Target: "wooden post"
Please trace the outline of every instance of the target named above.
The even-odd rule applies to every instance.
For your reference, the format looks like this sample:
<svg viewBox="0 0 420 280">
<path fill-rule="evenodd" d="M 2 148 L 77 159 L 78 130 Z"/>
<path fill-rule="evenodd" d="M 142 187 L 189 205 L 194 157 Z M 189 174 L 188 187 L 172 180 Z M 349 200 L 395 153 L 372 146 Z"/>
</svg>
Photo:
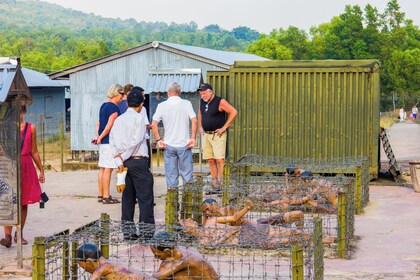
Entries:
<svg viewBox="0 0 420 280">
<path fill-rule="evenodd" d="M 63 123 L 60 123 L 60 147 L 61 163 L 61 172 L 65 171 L 64 170 L 64 128 Z"/>
<path fill-rule="evenodd" d="M 69 279 L 70 274 L 69 267 L 69 262 L 70 256 L 69 249 L 69 245 L 68 241 L 64 241 L 63 239 L 63 244 L 62 251 L 63 249 L 62 256 L 63 260 L 62 275 L 62 279 L 65 280 Z"/>
<path fill-rule="evenodd" d="M 101 216 L 100 221 L 100 225 L 102 229 L 102 234 L 100 237 L 100 245 L 101 251 L 103 256 L 108 259 L 109 257 L 109 249 L 110 221 L 110 217 L 107 213 L 102 213 Z"/>
<path fill-rule="evenodd" d="M 339 190 L 338 199 L 338 214 L 337 220 L 338 218 L 337 225 L 337 236 L 338 242 L 337 253 L 339 258 L 345 258 L 346 256 L 346 242 L 347 244 L 346 235 L 346 227 L 347 229 L 346 220 L 346 192 L 341 189 Z"/>
<path fill-rule="evenodd" d="M 231 183 L 230 179 L 231 173 L 231 168 L 230 163 L 226 161 L 224 166 L 223 175 L 222 195 L 222 204 L 223 206 L 227 206 L 229 203 L 231 191 Z"/>
<path fill-rule="evenodd" d="M 189 187 L 185 186 L 183 187 L 186 188 L 182 191 L 181 198 L 181 219 L 185 219 L 192 218 L 192 202 L 193 204 L 192 197 L 192 192 L 191 188 L 187 189 Z"/>
<path fill-rule="evenodd" d="M 178 199 L 179 196 L 178 191 L 167 191 L 166 197 L 165 218 L 165 224 L 169 233 L 174 233 L 174 229 L 173 227 L 177 224 L 178 220 L 178 210 L 179 206 Z"/>
<path fill-rule="evenodd" d="M 356 169 L 356 214 L 361 214 L 362 204 L 362 171 L 360 166 L 357 166 Z"/>
<path fill-rule="evenodd" d="M 292 279 L 295 280 L 302 280 L 304 279 L 304 275 L 303 256 L 303 248 L 302 244 L 295 244 L 297 245 L 292 245 Z"/>
<path fill-rule="evenodd" d="M 35 237 L 34 240 L 34 244 L 32 248 L 32 279 L 35 280 L 45 280 L 45 251 L 46 247 L 45 242 L 45 237 Z"/>
<path fill-rule="evenodd" d="M 200 227 L 202 224 L 202 219 L 201 204 L 203 200 L 203 193 L 204 181 L 202 177 L 201 176 L 197 176 L 196 178 L 195 176 L 195 182 L 193 183 L 192 202 L 192 210 L 193 220 L 197 222 Z"/>
<path fill-rule="evenodd" d="M 314 219 L 314 240 L 313 244 L 314 248 L 314 280 L 320 280 L 324 279 L 324 263 L 323 259 L 324 253 L 323 241 L 322 228 L 322 219 L 318 217 L 317 217 L 315 218 Z"/>
<path fill-rule="evenodd" d="M 41 136 L 42 150 L 42 165 L 45 166 L 46 159 L 45 152 L 45 123 L 43 121 L 43 116 L 41 113 L 39 121 L 40 123 Z"/>
<path fill-rule="evenodd" d="M 79 246 L 78 242 L 72 242 L 71 245 L 71 268 L 70 266 L 71 274 L 71 279 L 73 280 L 77 280 L 78 278 L 78 271 L 77 254 L 77 250 Z"/>
</svg>

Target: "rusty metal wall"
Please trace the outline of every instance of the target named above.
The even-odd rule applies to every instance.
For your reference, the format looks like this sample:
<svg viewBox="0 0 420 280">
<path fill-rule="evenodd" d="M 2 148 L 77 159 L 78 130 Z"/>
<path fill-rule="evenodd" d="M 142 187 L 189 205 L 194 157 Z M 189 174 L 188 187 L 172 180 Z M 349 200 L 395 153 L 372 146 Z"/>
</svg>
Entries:
<svg viewBox="0 0 420 280">
<path fill-rule="evenodd" d="M 239 112 L 238 118 L 228 132 L 228 156 L 233 161 L 248 153 L 270 156 L 301 158 L 328 158 L 362 156 L 368 156 L 370 160 L 370 173 L 375 177 L 378 172 L 379 98 L 379 62 L 374 60 L 364 60 L 360 61 L 278 61 L 256 62 L 236 62 L 228 72 L 208 72 L 208 81 L 214 85 L 215 93 L 225 97 Z"/>
</svg>

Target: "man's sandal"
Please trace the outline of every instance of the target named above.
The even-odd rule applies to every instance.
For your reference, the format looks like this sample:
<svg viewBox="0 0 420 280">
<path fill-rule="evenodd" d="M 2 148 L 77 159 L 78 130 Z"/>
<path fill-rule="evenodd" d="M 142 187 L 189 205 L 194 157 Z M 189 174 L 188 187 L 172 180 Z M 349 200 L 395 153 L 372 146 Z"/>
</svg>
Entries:
<svg viewBox="0 0 420 280">
<path fill-rule="evenodd" d="M 113 199 L 112 196 L 107 197 L 109 198 L 103 198 L 102 201 L 103 204 L 116 204 L 121 202 L 117 199 Z"/>
<path fill-rule="evenodd" d="M 0 240 L 0 244 L 6 247 L 6 248 L 10 248 L 12 244 L 12 236 L 10 234 L 6 234 L 5 238 L 3 238 Z"/>
<path fill-rule="evenodd" d="M 103 201 L 103 196 L 97 196 L 98 200 L 98 203 L 102 203 Z"/>
</svg>

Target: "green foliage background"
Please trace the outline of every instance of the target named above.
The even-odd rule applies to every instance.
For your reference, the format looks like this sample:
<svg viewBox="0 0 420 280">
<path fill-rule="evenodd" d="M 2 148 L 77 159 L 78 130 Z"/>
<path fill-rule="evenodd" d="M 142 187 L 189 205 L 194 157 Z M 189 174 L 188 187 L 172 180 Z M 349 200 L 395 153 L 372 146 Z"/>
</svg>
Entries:
<svg viewBox="0 0 420 280">
<path fill-rule="evenodd" d="M 367 5 L 363 9 L 358 6 L 345 6 L 343 13 L 334 17 L 328 22 L 312 27 L 309 33 L 296 27 L 274 29 L 268 34 L 261 34 L 247 27 L 241 26 L 230 31 L 224 30 L 214 23 L 199 30 L 195 22 L 181 24 L 157 22 L 139 22 L 134 19 L 125 20 L 106 18 L 77 11 L 37 0 L 0 0 L 0 56 L 19 56 L 24 67 L 47 73 L 54 72 L 156 40 L 223 50 L 248 52 L 272 59 L 291 60 L 336 59 L 379 59 L 381 63 L 381 110 L 389 110 L 397 106 L 404 106 L 408 109 L 420 100 L 420 32 L 418 27 L 401 11 L 397 0 L 390 0 L 385 10 L 380 12 L 374 7 Z"/>
</svg>

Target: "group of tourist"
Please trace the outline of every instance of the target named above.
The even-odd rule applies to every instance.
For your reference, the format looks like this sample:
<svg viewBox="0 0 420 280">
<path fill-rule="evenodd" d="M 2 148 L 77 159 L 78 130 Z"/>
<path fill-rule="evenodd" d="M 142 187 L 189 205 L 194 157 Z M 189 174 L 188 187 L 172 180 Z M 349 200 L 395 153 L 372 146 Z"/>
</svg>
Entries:
<svg viewBox="0 0 420 280">
<path fill-rule="evenodd" d="M 418 109 L 415 104 L 411 109 L 411 113 L 409 115 L 408 119 L 414 122 L 416 121 L 416 118 L 418 113 Z M 399 111 L 399 113 L 398 118 L 401 123 L 407 119 L 407 113 L 404 109 L 404 106 L 402 106 Z"/>
<path fill-rule="evenodd" d="M 122 193 L 122 223 L 132 225 L 124 228 L 124 240 L 146 239 L 152 242 L 158 235 L 166 236 L 167 232 L 154 234 L 154 214 L 153 177 L 150 171 L 150 153 L 148 143 L 150 126 L 146 114 L 142 114 L 144 102 L 144 90 L 140 87 L 113 85 L 108 90 L 108 100 L 101 106 L 97 128 L 97 136 L 93 142 L 100 145 L 99 154 L 98 201 L 108 205 L 120 202 L 110 196 L 109 189 L 111 172 L 116 167 L 121 173 L 126 171 L 125 184 Z M 164 161 L 167 191 L 174 192 L 178 190 L 180 174 L 184 185 L 193 182 L 193 166 L 192 149 L 196 144 L 196 136 L 200 122 L 200 131 L 204 138 L 204 158 L 209 160 L 213 188 L 209 193 L 218 193 L 222 190 L 220 183 L 223 179 L 223 172 L 226 144 L 226 131 L 237 116 L 237 110 L 224 99 L 214 95 L 211 85 L 204 83 L 198 88 L 201 98 L 200 108 L 197 116 L 190 101 L 181 98 L 181 85 L 175 82 L 168 86 L 168 99 L 158 105 L 152 119 L 151 128 L 155 138 L 155 144 L 164 151 Z M 180 277 L 193 274 L 218 279 L 217 274 L 198 252 L 192 252 L 173 245 L 168 247 L 162 246 L 151 246 L 152 251 L 162 262 L 160 270 L 152 276 L 161 279 L 176 275 Z M 136 274 L 104 259 L 94 245 L 87 244 L 81 246 L 78 251 L 79 265 L 95 276 L 104 277 L 119 275 L 130 275 L 131 279 L 150 279 L 146 274 Z M 136 201 L 140 207 L 139 224 L 145 227 L 137 233 L 134 222 L 134 214 Z M 162 122 L 164 129 L 164 137 L 159 136 L 158 123 Z"/>
<path fill-rule="evenodd" d="M 185 184 L 193 181 L 193 162 L 191 149 L 196 145 L 196 134 L 198 130 L 198 122 L 196 114 L 190 101 L 181 98 L 181 86 L 175 82 L 168 87 L 168 99 L 159 104 L 150 124 L 144 104 L 145 97 L 143 88 L 128 84 L 124 86 L 117 84 L 111 85 L 107 92 L 107 100 L 101 105 L 96 130 L 97 135 L 91 143 L 99 145 L 98 202 L 105 204 L 115 204 L 121 202 L 117 199 L 112 197 L 110 193 L 110 182 L 112 171 L 116 169 L 125 173 L 125 185 L 122 191 L 122 222 L 133 223 L 136 201 L 140 209 L 139 223 L 154 224 L 154 214 L 153 177 L 150 171 L 149 129 L 152 129 L 157 145 L 164 150 L 166 181 L 168 191 L 176 191 L 179 183 L 178 178 L 180 173 Z M 198 89 L 201 96 L 200 109 L 198 113 L 198 118 L 200 122 L 200 131 L 204 136 L 205 141 L 204 150 L 204 158 L 209 160 L 213 186 L 211 193 L 220 192 L 220 183 L 222 179 L 226 145 L 226 131 L 237 115 L 237 111 L 224 99 L 214 95 L 211 85 L 204 83 Z M 37 148 L 35 126 L 24 121 L 23 116 L 26 112 L 26 107 L 22 105 L 20 118 L 22 171 L 22 211 L 21 230 L 24 227 L 27 215 L 28 204 L 38 203 L 40 199 L 41 189 L 40 183 L 45 183 L 44 171 Z M 5 237 L 0 240 L 0 244 L 8 248 L 12 245 L 13 240 L 17 242 L 17 232 L 12 238 L 12 226 L 4 226 Z M 133 228 L 133 232 L 127 231 L 124 238 L 135 239 L 139 237 Z M 164 137 L 160 138 L 158 128 L 159 121 L 163 123 L 164 131 Z M 22 237 L 22 243 L 27 244 L 26 240 Z M 34 162 L 39 171 L 37 175 Z"/>
<path fill-rule="evenodd" d="M 201 102 L 197 121 L 197 116 L 190 101 L 181 98 L 182 89 L 179 83 L 174 82 L 168 86 L 168 99 L 158 104 L 150 125 L 144 105 L 145 97 L 143 89 L 130 84 L 123 86 L 116 84 L 111 86 L 107 93 L 108 100 L 101 106 L 97 126 L 97 136 L 92 142 L 99 145 L 98 202 L 105 204 L 113 204 L 121 202 L 110 195 L 110 181 L 112 170 L 116 168 L 125 175 L 125 186 L 122 192 L 122 222 L 128 224 L 134 224 L 135 203 L 138 203 L 140 209 L 139 224 L 154 225 L 154 212 L 153 177 L 150 171 L 150 149 L 148 143 L 150 128 L 154 135 L 155 143 L 159 148 L 164 149 L 164 161 L 167 191 L 178 191 L 180 174 L 184 185 L 193 182 L 193 164 L 192 149 L 196 144 L 196 135 L 200 121 L 200 130 L 204 136 L 204 159 L 208 159 L 212 178 L 213 190 L 209 193 L 217 193 L 221 191 L 220 183 L 222 179 L 226 145 L 226 131 L 237 115 L 237 111 L 224 99 L 214 95 L 211 85 L 204 83 L 198 89 L 201 96 Z M 125 234 L 126 239 L 134 240 L 140 237 L 134 227 L 127 227 Z M 164 136 L 160 137 L 158 125 L 161 121 L 164 128 Z M 147 235 L 153 234 L 153 230 L 149 230 Z"/>
</svg>

